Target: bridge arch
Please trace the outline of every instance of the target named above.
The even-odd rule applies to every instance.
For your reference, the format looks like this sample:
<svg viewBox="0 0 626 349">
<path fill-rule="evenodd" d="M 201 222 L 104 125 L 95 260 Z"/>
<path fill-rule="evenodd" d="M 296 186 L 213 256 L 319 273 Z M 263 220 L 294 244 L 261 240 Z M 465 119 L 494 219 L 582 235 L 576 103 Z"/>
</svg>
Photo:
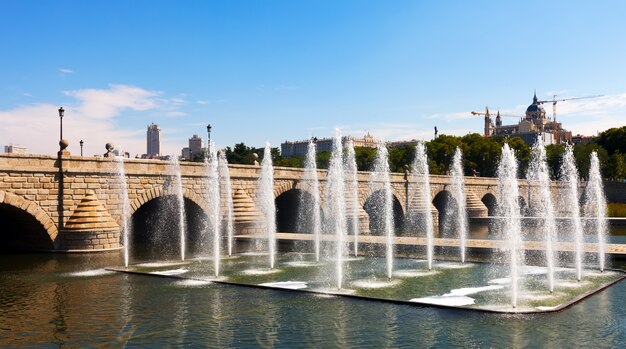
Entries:
<svg viewBox="0 0 626 349">
<path fill-rule="evenodd" d="M 280 194 L 275 198 L 276 216 L 276 224 L 278 232 L 312 233 L 313 229 L 313 220 L 312 216 L 313 210 L 312 208 L 315 202 L 313 194 L 309 190 L 297 188 L 293 188 L 285 191 Z M 320 214 L 323 218 L 324 213 L 318 197 L 318 202 Z M 301 222 L 298 218 L 302 218 Z M 304 207 L 301 206 L 304 202 Z"/>
<path fill-rule="evenodd" d="M 133 200 L 130 204 L 130 214 L 131 216 L 143 205 L 149 201 L 164 196 L 174 196 L 178 195 L 173 187 L 157 186 L 139 193 L 138 197 Z M 204 210 L 209 205 L 202 197 L 192 190 L 183 187 L 183 192 L 182 194 L 183 198 L 189 200 L 197 205 Z M 121 220 L 121 217 L 118 218 L 118 224 Z"/>
<path fill-rule="evenodd" d="M 380 189 L 371 192 L 364 201 L 362 207 L 369 217 L 369 229 L 372 235 L 384 235 L 384 226 L 382 209 L 384 201 L 384 191 Z M 401 236 L 402 234 L 402 228 L 404 224 L 404 211 L 401 202 L 392 190 L 392 205 L 394 224 L 396 235 Z"/>
<path fill-rule="evenodd" d="M 4 222 L 0 228 L 0 232 L 7 231 L 12 234 L 11 230 L 22 229 L 25 227 L 31 236 L 22 236 L 21 238 L 34 240 L 26 244 L 21 248 L 32 248 L 50 250 L 54 250 L 54 242 L 58 234 L 58 229 L 54 222 L 45 210 L 36 203 L 20 196 L 9 192 L 0 191 L 0 221 Z"/>
<path fill-rule="evenodd" d="M 497 200 L 494 194 L 490 193 L 486 193 L 481 199 L 482 203 L 487 207 L 488 212 L 488 216 L 495 216 L 497 211 L 497 204 L 498 206 Z"/>
<path fill-rule="evenodd" d="M 445 189 L 438 192 L 432 200 L 432 204 L 436 207 L 438 214 L 439 237 L 447 238 L 452 237 L 456 237 L 458 229 L 457 224 L 458 220 L 454 218 L 460 214 L 459 210 L 459 206 L 456 200 L 450 191 Z"/>
</svg>

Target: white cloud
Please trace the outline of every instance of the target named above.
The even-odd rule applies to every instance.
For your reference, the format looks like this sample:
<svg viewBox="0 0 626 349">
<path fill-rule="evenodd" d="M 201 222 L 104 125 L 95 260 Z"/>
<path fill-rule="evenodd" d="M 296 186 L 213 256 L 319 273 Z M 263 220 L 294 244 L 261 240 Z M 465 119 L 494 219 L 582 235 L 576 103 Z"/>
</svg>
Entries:
<svg viewBox="0 0 626 349">
<path fill-rule="evenodd" d="M 120 127 L 121 118 L 125 109 L 140 112 L 159 110 L 169 113 L 179 113 L 173 105 L 180 105 L 179 100 L 166 105 L 160 104 L 158 97 L 160 92 L 146 90 L 139 87 L 123 85 L 110 85 L 105 89 L 85 89 L 65 92 L 66 95 L 74 98 L 75 102 L 63 106 L 66 111 L 63 120 L 63 138 L 68 139 L 70 143 L 69 149 L 72 154 L 80 154 L 79 141 L 85 140 L 84 155 L 102 154 L 105 150 L 104 146 L 107 142 L 111 142 L 134 154 L 145 152 L 145 129 L 125 129 Z M 40 103 L 21 106 L 0 112 L 0 118 L 3 124 L 0 130 L 0 144 L 18 143 L 28 148 L 30 153 L 54 154 L 58 151 L 59 129 L 58 105 Z M 170 152 L 177 148 L 174 144 L 164 143 L 163 148 Z"/>
<path fill-rule="evenodd" d="M 173 117 L 181 117 L 187 115 L 185 112 L 177 111 L 169 111 L 171 112 L 166 112 L 166 116 Z"/>
<path fill-rule="evenodd" d="M 58 71 L 63 75 L 73 74 L 75 72 L 71 69 L 65 68 L 59 68 Z"/>
<path fill-rule="evenodd" d="M 119 114 L 122 110 L 129 109 L 139 111 L 143 111 L 153 109 L 157 106 L 157 102 L 154 97 L 160 95 L 160 92 L 150 91 L 137 87 L 125 85 L 110 84 L 108 89 L 87 89 L 71 91 L 64 91 L 66 95 L 76 98 L 79 102 L 78 111 L 82 114 L 89 114 L 89 118 L 97 118 L 106 119 Z"/>
</svg>

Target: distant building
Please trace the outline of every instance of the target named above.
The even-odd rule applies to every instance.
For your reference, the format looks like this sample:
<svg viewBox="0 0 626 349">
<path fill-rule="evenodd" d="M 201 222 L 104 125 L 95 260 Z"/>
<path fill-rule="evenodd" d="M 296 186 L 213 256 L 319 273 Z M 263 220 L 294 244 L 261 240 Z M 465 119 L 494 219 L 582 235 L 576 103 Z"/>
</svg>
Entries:
<svg viewBox="0 0 626 349">
<path fill-rule="evenodd" d="M 594 136 L 586 136 L 578 134 L 574 136 L 572 136 L 572 143 L 575 144 L 583 144 L 592 142 L 596 137 Z"/>
<path fill-rule="evenodd" d="M 161 153 L 160 149 L 161 147 L 161 130 L 157 124 L 151 123 L 147 128 L 147 152 L 146 154 L 148 158 L 154 157 L 158 157 Z"/>
<path fill-rule="evenodd" d="M 303 140 L 301 141 L 286 141 L 281 144 L 281 156 L 285 157 L 300 156 L 305 156 L 307 153 L 309 140 Z M 352 140 L 355 147 L 365 147 L 376 148 L 380 141 L 376 139 L 368 133 L 362 138 L 357 138 L 350 136 L 346 136 L 342 137 L 342 145 L 345 145 L 348 140 Z M 317 152 L 332 151 L 333 138 L 320 138 L 322 139 L 315 139 Z"/>
<path fill-rule="evenodd" d="M 189 140 L 189 146 L 182 149 L 182 154 L 183 159 L 190 160 L 194 160 L 197 156 L 205 153 L 207 148 L 203 148 L 203 139 L 196 134 L 194 134 Z"/>
<path fill-rule="evenodd" d="M 7 153 L 21 154 L 25 154 L 27 153 L 27 149 L 28 148 L 19 146 L 13 145 L 5 145 L 4 148 L 4 152 Z"/>
<path fill-rule="evenodd" d="M 281 144 L 281 156 L 285 157 L 302 156 L 306 156 L 308 149 L 309 140 L 303 140 L 301 141 L 286 141 Z M 342 146 L 344 146 L 348 140 L 352 140 L 354 147 L 359 147 L 376 148 L 381 141 L 382 140 L 375 139 L 370 133 L 366 133 L 363 138 L 358 138 L 351 136 L 346 136 L 342 137 Z M 333 138 L 323 138 L 319 139 L 315 138 L 317 152 L 332 151 Z M 420 142 L 417 140 L 410 140 L 408 141 L 403 141 L 385 142 L 389 148 L 411 145 L 416 145 Z"/>
<path fill-rule="evenodd" d="M 556 123 L 552 120 L 546 117 L 546 112 L 535 94 L 531 105 L 529 105 L 525 113 L 525 117 L 520 120 L 517 124 L 507 125 L 502 125 L 502 118 L 498 110 L 495 124 L 493 123 L 488 108 L 485 113 L 484 134 L 485 137 L 496 136 L 511 136 L 520 137 L 524 142 L 530 146 L 534 145 L 538 137 L 542 138 L 544 144 L 558 144 L 564 142 L 572 142 L 572 136 L 571 132 L 564 129 L 561 123 Z"/>
</svg>

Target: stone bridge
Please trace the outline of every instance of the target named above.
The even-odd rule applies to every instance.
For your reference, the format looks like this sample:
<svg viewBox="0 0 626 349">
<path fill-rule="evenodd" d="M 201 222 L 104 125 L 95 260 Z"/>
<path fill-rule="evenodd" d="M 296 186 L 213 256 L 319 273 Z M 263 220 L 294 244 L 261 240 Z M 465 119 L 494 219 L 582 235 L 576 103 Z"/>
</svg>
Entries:
<svg viewBox="0 0 626 349">
<path fill-rule="evenodd" d="M 116 160 L 112 158 L 71 156 L 68 151 L 63 151 L 57 156 L 22 154 L 0 154 L 0 234 L 5 248 L 56 251 L 101 251 L 119 249 L 124 198 Z M 123 164 L 126 177 L 130 216 L 145 215 L 159 208 L 156 202 L 165 202 L 176 194 L 172 184 L 175 178 L 174 166 L 167 161 L 126 159 Z M 255 204 L 260 167 L 249 165 L 229 165 L 230 171 L 236 235 L 259 233 L 259 214 Z M 294 168 L 276 168 L 274 172 L 274 193 L 277 210 L 277 230 L 284 232 L 302 232 L 294 222 L 300 200 L 313 200 L 309 185 L 302 180 L 303 170 Z M 208 204 L 205 168 L 202 163 L 181 162 L 180 168 L 185 205 L 202 217 Z M 467 208 L 470 217 L 485 217 L 493 213 L 496 202 L 496 182 L 495 178 L 465 177 Z M 381 195 L 381 185 L 370 181 L 370 172 L 358 172 L 358 200 L 360 234 L 378 234 L 372 222 L 377 210 L 373 209 Z M 394 199 L 394 213 L 397 227 L 401 226 L 413 212 L 423 210 L 418 203 L 419 191 L 405 174 L 391 174 L 391 182 Z M 449 189 L 451 182 L 449 177 L 432 175 L 430 179 L 431 214 L 441 219 L 446 213 L 447 202 L 456 202 Z M 520 180 L 521 205 L 532 201 L 532 191 L 524 180 Z M 326 170 L 319 170 L 322 215 L 325 209 Z M 227 201 L 222 197 L 222 206 Z"/>
</svg>

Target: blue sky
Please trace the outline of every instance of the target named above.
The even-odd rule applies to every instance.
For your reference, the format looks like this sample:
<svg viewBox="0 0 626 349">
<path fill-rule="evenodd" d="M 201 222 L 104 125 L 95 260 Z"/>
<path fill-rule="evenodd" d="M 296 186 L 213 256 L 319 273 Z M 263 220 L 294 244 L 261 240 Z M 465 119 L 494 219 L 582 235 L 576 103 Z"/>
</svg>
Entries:
<svg viewBox="0 0 626 349">
<path fill-rule="evenodd" d="M 71 153 L 78 153 L 78 140 L 85 140 L 85 154 L 103 153 L 106 141 L 116 143 L 132 154 L 145 153 L 145 126 L 154 121 L 164 130 L 164 153 L 178 153 L 194 132 L 205 137 L 207 122 L 213 125 L 212 139 L 221 147 L 240 142 L 259 147 L 267 140 L 277 147 L 281 141 L 330 136 L 337 126 L 343 133 L 359 136 L 366 131 L 386 140 L 431 139 L 434 125 L 443 133 L 459 135 L 482 131 L 482 119 L 468 113 L 486 106 L 521 116 L 536 89 L 539 99 L 549 99 L 556 92 L 561 98 L 602 94 L 602 98 L 563 102 L 557 106 L 558 120 L 575 133 L 589 134 L 626 124 L 626 38 L 626 1 L 573 2 L 569 1 L 204 1 L 5 1 L 0 2 L 0 42 L 3 48 L 0 60 L 0 143 L 25 145 L 31 152 L 53 154 L 58 142 L 58 106 L 65 107 L 64 137 L 69 139 Z"/>
</svg>

